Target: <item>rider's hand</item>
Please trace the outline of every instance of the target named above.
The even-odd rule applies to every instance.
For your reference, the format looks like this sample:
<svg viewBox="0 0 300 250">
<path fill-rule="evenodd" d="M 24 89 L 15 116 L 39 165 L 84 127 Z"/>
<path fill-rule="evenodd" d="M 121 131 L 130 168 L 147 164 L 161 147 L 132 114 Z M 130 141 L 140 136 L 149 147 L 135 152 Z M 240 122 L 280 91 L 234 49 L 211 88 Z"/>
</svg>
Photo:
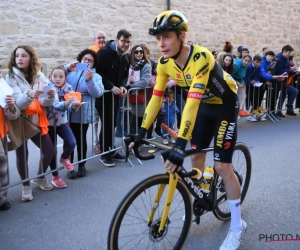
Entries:
<svg viewBox="0 0 300 250">
<path fill-rule="evenodd" d="M 184 150 L 177 146 L 173 146 L 173 148 L 172 149 L 162 153 L 164 159 L 168 159 L 165 162 L 165 166 L 167 170 L 168 170 L 172 173 L 177 172 L 175 171 L 180 171 L 182 165 L 185 157 L 185 150 Z"/>
<path fill-rule="evenodd" d="M 131 149 L 135 147 L 135 148 L 139 148 L 142 143 L 143 137 L 142 137 L 139 135 L 135 135 L 132 141 L 129 145 L 129 147 L 128 145 L 129 149 Z"/>
</svg>

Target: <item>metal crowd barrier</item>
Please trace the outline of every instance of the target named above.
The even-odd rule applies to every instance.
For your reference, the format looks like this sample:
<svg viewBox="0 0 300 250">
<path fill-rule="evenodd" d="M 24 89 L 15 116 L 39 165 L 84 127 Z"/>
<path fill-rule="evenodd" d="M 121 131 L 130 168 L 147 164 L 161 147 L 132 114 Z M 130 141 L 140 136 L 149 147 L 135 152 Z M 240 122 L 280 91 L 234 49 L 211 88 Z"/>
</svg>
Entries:
<svg viewBox="0 0 300 250">
<path fill-rule="evenodd" d="M 130 131 L 130 118 L 133 110 L 137 115 L 140 107 L 144 111 L 152 96 L 153 89 L 151 86 L 146 88 L 133 88 L 129 89 L 127 96 L 119 99 L 120 103 L 121 123 L 121 134 L 123 139 L 125 134 L 133 132 L 137 134 L 143 117 L 138 115 L 135 118 L 135 131 Z M 279 84 L 271 84 L 266 89 L 261 102 L 262 103 L 262 107 L 266 109 L 265 115 L 273 122 L 278 122 L 278 119 L 272 115 L 272 112 L 278 111 L 276 108 L 278 104 L 278 100 L 282 91 L 282 82 Z M 87 134 L 92 135 L 92 143 L 88 143 L 88 153 L 91 149 L 92 155 L 79 161 L 73 162 L 73 166 L 82 162 L 101 157 L 103 155 L 120 150 L 123 150 L 123 146 L 121 145 L 114 148 L 110 148 L 109 151 L 103 151 L 99 154 L 95 154 L 93 150 L 95 144 L 99 136 L 99 131 L 95 130 L 95 127 L 97 122 L 91 122 Z M 65 167 L 61 166 L 54 170 L 50 170 L 44 173 L 30 177 L 28 172 L 26 173 L 27 179 L 10 184 L 4 187 L 0 187 L 0 191 L 23 183 L 31 180 L 35 178 L 44 176 L 56 171 L 64 169 Z M 183 110 L 185 99 L 183 89 L 181 89 L 179 93 L 176 88 L 173 88 L 175 102 L 176 102 L 181 114 Z M 129 94 L 132 93 L 136 94 L 136 103 L 138 99 L 137 93 L 144 93 L 144 103 L 140 104 L 131 104 L 129 101 Z M 102 145 L 100 145 L 101 151 L 104 147 L 104 142 L 103 138 L 105 130 L 105 121 L 100 116 L 98 127 L 102 133 Z M 97 113 L 91 97 L 90 102 L 91 112 L 93 121 Z M 250 112 L 255 99 L 248 98 L 246 102 L 247 108 Z M 153 139 L 157 138 L 154 133 L 155 124 L 153 122 L 151 129 L 151 138 L 147 139 Z M 55 157 L 57 163 L 57 140 L 55 140 Z M 103 94 L 102 103 L 102 109 L 104 112 L 105 106 L 105 99 Z M 115 142 L 115 131 L 112 129 L 112 141 Z M 114 110 L 112 116 L 112 121 L 113 127 L 117 127 L 114 121 Z M 261 91 L 260 88 L 253 87 L 254 92 L 253 97 L 255 96 L 255 91 Z M 111 94 L 114 101 L 115 95 L 111 91 L 104 91 Z M 248 88 L 247 95 L 249 98 L 250 94 L 250 88 Z M 7 161 L 8 167 L 8 177 L 9 175 L 9 161 Z M 284 106 L 288 97 L 285 97 L 283 107 Z M 5 147 L 6 155 L 8 155 L 7 146 Z M 82 156 L 83 148 L 81 143 L 81 154 Z M 82 137 L 82 125 L 81 123 L 81 139 Z M 24 162 L 26 162 L 26 155 L 24 155 Z M 132 162 L 129 160 L 130 165 L 133 166 Z M 176 127 L 178 121 L 174 122 Z M 56 128 L 54 125 L 54 130 L 56 134 Z M 40 157 L 42 157 L 42 153 L 40 150 Z M 297 89 L 299 85 L 297 80 Z M 80 110 L 81 114 L 82 116 L 82 108 Z M 115 105 L 113 101 L 111 105 Z M 141 165 L 143 163 L 138 160 Z M 300 104 L 300 98 L 299 100 L 299 106 Z M 33 165 L 29 163 L 28 165 Z M 23 142 L 23 146 L 25 147 Z M 23 141 L 24 143 L 24 136 Z"/>
</svg>

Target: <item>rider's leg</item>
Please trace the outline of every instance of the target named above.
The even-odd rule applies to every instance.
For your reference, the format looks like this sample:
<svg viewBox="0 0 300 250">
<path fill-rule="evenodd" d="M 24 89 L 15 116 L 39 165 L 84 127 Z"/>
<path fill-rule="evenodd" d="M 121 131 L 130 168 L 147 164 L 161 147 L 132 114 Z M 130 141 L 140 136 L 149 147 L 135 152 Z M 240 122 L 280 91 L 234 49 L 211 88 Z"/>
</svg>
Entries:
<svg viewBox="0 0 300 250">
<path fill-rule="evenodd" d="M 195 154 L 191 156 L 192 168 L 198 168 L 202 173 L 204 172 L 204 168 L 205 164 L 206 154 L 204 153 L 198 153 L 196 154 Z"/>
<path fill-rule="evenodd" d="M 226 191 L 226 194 L 230 208 L 231 214 L 231 230 L 234 232 L 238 232 L 242 230 L 241 210 L 240 205 L 240 198 L 241 194 L 239 181 L 233 171 L 232 167 L 232 163 L 228 163 L 216 162 L 215 160 L 215 169 L 223 179 Z"/>
</svg>

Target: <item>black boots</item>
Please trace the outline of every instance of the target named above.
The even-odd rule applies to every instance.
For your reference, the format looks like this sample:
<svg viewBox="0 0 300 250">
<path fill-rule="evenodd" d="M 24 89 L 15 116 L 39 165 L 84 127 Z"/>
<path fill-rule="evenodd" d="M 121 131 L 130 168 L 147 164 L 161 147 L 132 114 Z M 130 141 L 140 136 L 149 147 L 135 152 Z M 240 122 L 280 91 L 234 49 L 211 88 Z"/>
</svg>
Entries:
<svg viewBox="0 0 300 250">
<path fill-rule="evenodd" d="M 86 173 L 85 165 L 79 165 L 78 168 L 77 177 L 83 177 L 87 174 Z"/>
<path fill-rule="evenodd" d="M 288 105 L 287 103 L 287 108 L 286 115 L 296 116 L 298 115 L 294 112 L 293 108 L 293 105 Z"/>
</svg>

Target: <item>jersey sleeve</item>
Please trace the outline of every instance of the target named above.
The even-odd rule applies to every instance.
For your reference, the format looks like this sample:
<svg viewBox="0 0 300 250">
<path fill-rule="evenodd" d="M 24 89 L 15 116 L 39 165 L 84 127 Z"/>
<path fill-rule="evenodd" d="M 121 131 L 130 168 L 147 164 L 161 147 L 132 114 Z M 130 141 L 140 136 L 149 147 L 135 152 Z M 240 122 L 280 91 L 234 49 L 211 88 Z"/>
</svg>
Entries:
<svg viewBox="0 0 300 250">
<path fill-rule="evenodd" d="M 178 139 L 175 144 L 180 144 L 181 148 L 185 148 L 186 144 L 190 137 L 194 127 L 197 115 L 201 100 L 209 79 L 210 71 L 214 68 L 215 60 L 211 53 L 208 50 L 201 54 L 201 56 L 195 62 L 195 68 L 194 72 L 196 72 L 192 79 L 192 83 L 190 87 L 188 92 L 185 106 L 183 112 L 181 121 L 180 128 L 178 135 Z M 198 57 L 194 54 L 194 60 Z"/>
<path fill-rule="evenodd" d="M 162 104 L 162 101 L 167 82 L 169 77 L 165 72 L 166 67 L 159 62 L 157 68 L 157 72 L 156 83 L 153 90 L 153 94 L 151 99 L 145 111 L 141 127 L 146 129 L 147 131 L 155 119 L 160 108 Z"/>
</svg>

